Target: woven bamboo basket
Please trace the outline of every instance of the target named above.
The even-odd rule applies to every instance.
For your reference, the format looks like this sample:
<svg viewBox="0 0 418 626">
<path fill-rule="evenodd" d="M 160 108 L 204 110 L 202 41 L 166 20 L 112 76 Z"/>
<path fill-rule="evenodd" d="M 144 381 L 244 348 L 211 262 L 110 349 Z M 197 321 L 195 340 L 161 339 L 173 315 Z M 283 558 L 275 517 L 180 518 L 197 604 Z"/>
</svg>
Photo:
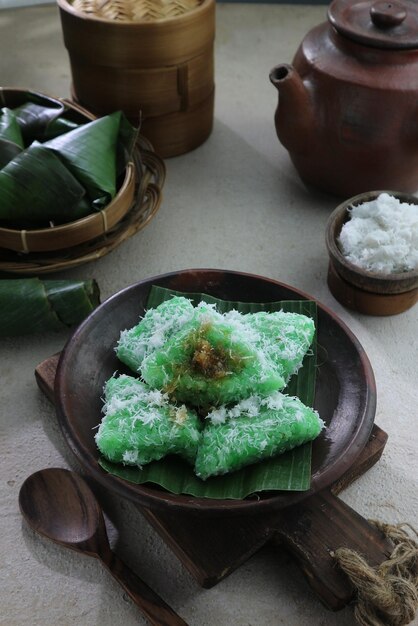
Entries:
<svg viewBox="0 0 418 626">
<path fill-rule="evenodd" d="M 69 54 L 72 77 L 72 96 L 75 101 L 100 116 L 116 110 L 123 110 L 130 121 L 137 126 L 141 122 L 141 133 L 148 138 L 163 158 L 185 153 L 203 143 L 211 133 L 213 122 L 214 100 L 214 66 L 215 0 L 57 0 L 60 12 L 64 41 Z"/>
<path fill-rule="evenodd" d="M 124 181 L 117 194 L 110 204 L 101 211 L 71 222 L 62 225 L 40 229 L 20 229 L 0 228 L 0 247 L 22 253 L 53 251 L 67 249 L 95 239 L 107 233 L 123 218 L 130 209 L 134 198 L 136 170 L 134 165 L 131 161 L 127 166 Z"/>
<path fill-rule="evenodd" d="M 7 272 L 19 274 L 41 274 L 68 269 L 96 260 L 107 254 L 126 240 L 144 228 L 153 218 L 160 206 L 165 178 L 165 167 L 163 162 L 147 139 L 140 135 L 131 161 L 127 166 L 124 179 L 113 201 L 101 212 L 64 225 L 50 228 L 24 231 L 0 228 L 0 272 Z M 0 88 L 0 101 L 11 108 L 20 105 L 28 91 L 9 88 Z M 96 119 L 94 115 L 78 106 L 63 99 L 36 94 L 67 105 L 71 108 L 73 121 L 83 121 Z"/>
<path fill-rule="evenodd" d="M 124 179 L 114 199 L 102 210 L 77 220 L 60 225 L 37 229 L 17 229 L 0 227 L 0 247 L 19 252 L 42 252 L 66 249 L 93 240 L 111 230 L 126 214 L 132 206 L 135 190 L 135 180 L 137 173 L 133 162 L 129 162 L 125 170 Z M 2 88 L 0 92 L 2 105 L 12 108 L 25 101 L 28 91 L 20 89 Z M 74 121 L 81 122 L 88 122 L 96 119 L 91 113 L 72 103 L 68 102 L 64 99 L 54 98 L 54 102 L 59 102 L 70 108 Z M 51 100 L 49 96 L 37 93 L 39 95 Z"/>
</svg>

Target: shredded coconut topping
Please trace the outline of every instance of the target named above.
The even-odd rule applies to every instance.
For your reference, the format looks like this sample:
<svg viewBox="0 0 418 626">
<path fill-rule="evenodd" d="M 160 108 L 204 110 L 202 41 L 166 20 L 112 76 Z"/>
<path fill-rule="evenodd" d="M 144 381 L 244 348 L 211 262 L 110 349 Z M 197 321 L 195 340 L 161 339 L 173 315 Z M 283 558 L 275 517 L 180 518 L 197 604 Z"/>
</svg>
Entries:
<svg viewBox="0 0 418 626">
<path fill-rule="evenodd" d="M 407 272 L 418 268 L 418 205 L 405 203 L 386 193 L 382 193 L 374 200 L 354 206 L 349 209 L 351 217 L 343 226 L 338 241 L 341 247 L 341 251 L 348 261 L 366 270 L 385 274 Z"/>
</svg>

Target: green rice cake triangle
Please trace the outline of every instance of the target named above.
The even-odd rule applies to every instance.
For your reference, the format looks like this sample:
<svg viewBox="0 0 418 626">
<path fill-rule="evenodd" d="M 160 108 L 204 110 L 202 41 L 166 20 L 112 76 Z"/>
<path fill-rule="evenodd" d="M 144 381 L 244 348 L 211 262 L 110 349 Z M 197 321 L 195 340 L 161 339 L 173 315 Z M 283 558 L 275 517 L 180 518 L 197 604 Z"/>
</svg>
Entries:
<svg viewBox="0 0 418 626">
<path fill-rule="evenodd" d="M 276 365 L 287 383 L 292 375 L 296 373 L 302 365 L 303 359 L 311 346 L 315 333 L 315 324 L 312 318 L 302 314 L 291 312 L 278 311 L 270 313 L 266 312 L 251 313 L 244 316 L 245 323 L 255 331 L 259 337 L 256 343 Z"/>
<path fill-rule="evenodd" d="M 205 409 L 212 407 L 235 402 L 252 394 L 267 395 L 284 387 L 285 381 L 279 369 L 272 359 L 256 345 L 257 334 L 250 326 L 243 324 L 241 316 L 229 319 L 216 311 L 214 305 L 200 303 L 195 309 L 194 318 L 185 324 L 181 330 L 173 334 L 162 347 L 143 359 L 141 370 L 142 377 L 151 387 L 164 390 L 177 401 L 184 402 Z"/>
<path fill-rule="evenodd" d="M 122 331 L 116 349 L 117 357 L 133 371 L 137 373 L 140 371 L 143 359 L 154 351 L 162 347 L 167 339 L 173 334 L 181 329 L 194 315 L 194 308 L 190 300 L 184 297 L 176 296 L 162 303 L 158 307 L 147 310 L 144 316 L 136 326 Z"/>
<path fill-rule="evenodd" d="M 193 465 L 197 451 L 202 425 L 200 420 L 194 411 L 184 406 L 177 406 L 169 402 L 167 396 L 156 390 L 150 388 L 140 380 L 126 375 L 108 379 L 104 390 L 105 396 L 104 415 L 95 438 L 96 444 L 105 458 L 112 462 L 142 467 L 152 461 L 161 459 L 168 454 L 178 454 Z"/>
<path fill-rule="evenodd" d="M 203 481 L 212 476 L 216 476 L 235 471 L 245 466 L 276 456 L 314 439 L 319 435 L 324 425 L 317 412 L 303 404 L 298 398 L 285 395 L 279 391 L 266 398 L 255 396 L 247 398 L 233 407 L 222 407 L 208 414 L 196 457 L 195 472 Z"/>
</svg>

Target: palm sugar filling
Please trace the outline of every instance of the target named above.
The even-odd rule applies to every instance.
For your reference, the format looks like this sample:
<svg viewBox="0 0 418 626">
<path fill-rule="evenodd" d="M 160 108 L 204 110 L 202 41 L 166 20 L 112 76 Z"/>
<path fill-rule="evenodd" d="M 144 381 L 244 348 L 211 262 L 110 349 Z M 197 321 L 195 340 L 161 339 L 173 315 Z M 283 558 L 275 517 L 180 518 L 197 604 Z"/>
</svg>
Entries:
<svg viewBox="0 0 418 626">
<path fill-rule="evenodd" d="M 237 372 L 242 368 L 242 357 L 229 351 L 212 345 L 208 340 L 201 336 L 194 341 L 194 351 L 191 358 L 190 366 L 190 370 L 198 375 L 201 375 L 207 378 L 219 379 L 231 374 L 232 371 Z"/>
</svg>

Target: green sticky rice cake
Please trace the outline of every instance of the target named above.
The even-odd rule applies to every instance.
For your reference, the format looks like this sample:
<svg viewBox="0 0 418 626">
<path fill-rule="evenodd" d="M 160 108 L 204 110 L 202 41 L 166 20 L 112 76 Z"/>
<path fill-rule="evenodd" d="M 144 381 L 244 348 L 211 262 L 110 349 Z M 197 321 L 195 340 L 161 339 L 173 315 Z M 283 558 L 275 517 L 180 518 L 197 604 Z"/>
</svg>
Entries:
<svg viewBox="0 0 418 626">
<path fill-rule="evenodd" d="M 314 320 L 307 316 L 297 313 L 279 311 L 281 312 L 258 312 L 244 316 L 244 323 L 250 326 L 259 337 L 256 342 L 258 348 L 264 351 L 276 366 L 287 383 L 292 375 L 296 373 L 302 365 L 303 359 L 312 343 L 315 333 Z"/>
<path fill-rule="evenodd" d="M 221 407 L 208 414 L 196 457 L 195 473 L 203 480 L 213 476 L 229 473 L 264 459 L 279 455 L 317 437 L 325 425 L 316 412 L 303 404 L 298 398 L 284 395 L 280 392 L 276 392 L 267 397 L 254 396 L 246 399 L 232 407 Z"/>
<path fill-rule="evenodd" d="M 195 313 L 192 319 L 184 324 L 182 329 L 171 336 L 162 347 L 144 357 L 141 367 L 142 378 L 152 387 L 165 391 L 178 402 L 185 402 L 191 405 L 206 409 L 210 407 L 235 402 L 252 394 L 267 395 L 285 386 L 285 380 L 277 365 L 257 342 L 260 337 L 259 333 L 248 324 L 244 324 L 242 314 L 237 314 L 230 318 L 217 312 L 214 305 L 200 303 L 195 309 Z"/>
<path fill-rule="evenodd" d="M 190 300 L 177 296 L 164 302 L 154 309 L 149 309 L 137 325 L 132 328 L 122 331 L 116 349 L 117 357 L 134 372 L 139 372 L 143 360 L 145 356 L 162 347 L 167 339 L 174 333 L 181 329 L 194 315 L 194 308 Z"/>
<path fill-rule="evenodd" d="M 170 403 L 168 397 L 160 391 L 150 388 L 140 380 L 126 375 L 122 375 L 118 377 L 114 376 L 106 382 L 104 393 L 104 415 L 95 438 L 97 446 L 106 459 L 112 462 L 140 467 L 152 461 L 160 459 L 169 454 L 178 454 L 190 463 L 194 463 L 201 434 L 202 424 L 195 412 L 188 408 Z"/>
<path fill-rule="evenodd" d="M 104 416 L 96 436 L 96 442 L 103 455 L 111 462 L 141 466 L 170 454 L 178 454 L 194 466 L 196 475 L 203 479 L 231 472 L 264 459 L 276 456 L 315 438 L 324 426 L 316 411 L 307 407 L 298 399 L 281 393 L 292 375 L 297 373 L 314 339 L 315 328 L 313 319 L 302 314 L 279 311 L 242 314 L 236 310 L 220 313 L 214 304 L 200 302 L 196 307 L 185 297 L 174 296 L 154 309 L 149 309 L 135 327 L 122 331 L 116 350 L 119 360 L 129 366 L 141 379 L 123 375 L 111 378 L 105 385 Z M 207 417 L 200 419 L 196 412 Z"/>
</svg>

